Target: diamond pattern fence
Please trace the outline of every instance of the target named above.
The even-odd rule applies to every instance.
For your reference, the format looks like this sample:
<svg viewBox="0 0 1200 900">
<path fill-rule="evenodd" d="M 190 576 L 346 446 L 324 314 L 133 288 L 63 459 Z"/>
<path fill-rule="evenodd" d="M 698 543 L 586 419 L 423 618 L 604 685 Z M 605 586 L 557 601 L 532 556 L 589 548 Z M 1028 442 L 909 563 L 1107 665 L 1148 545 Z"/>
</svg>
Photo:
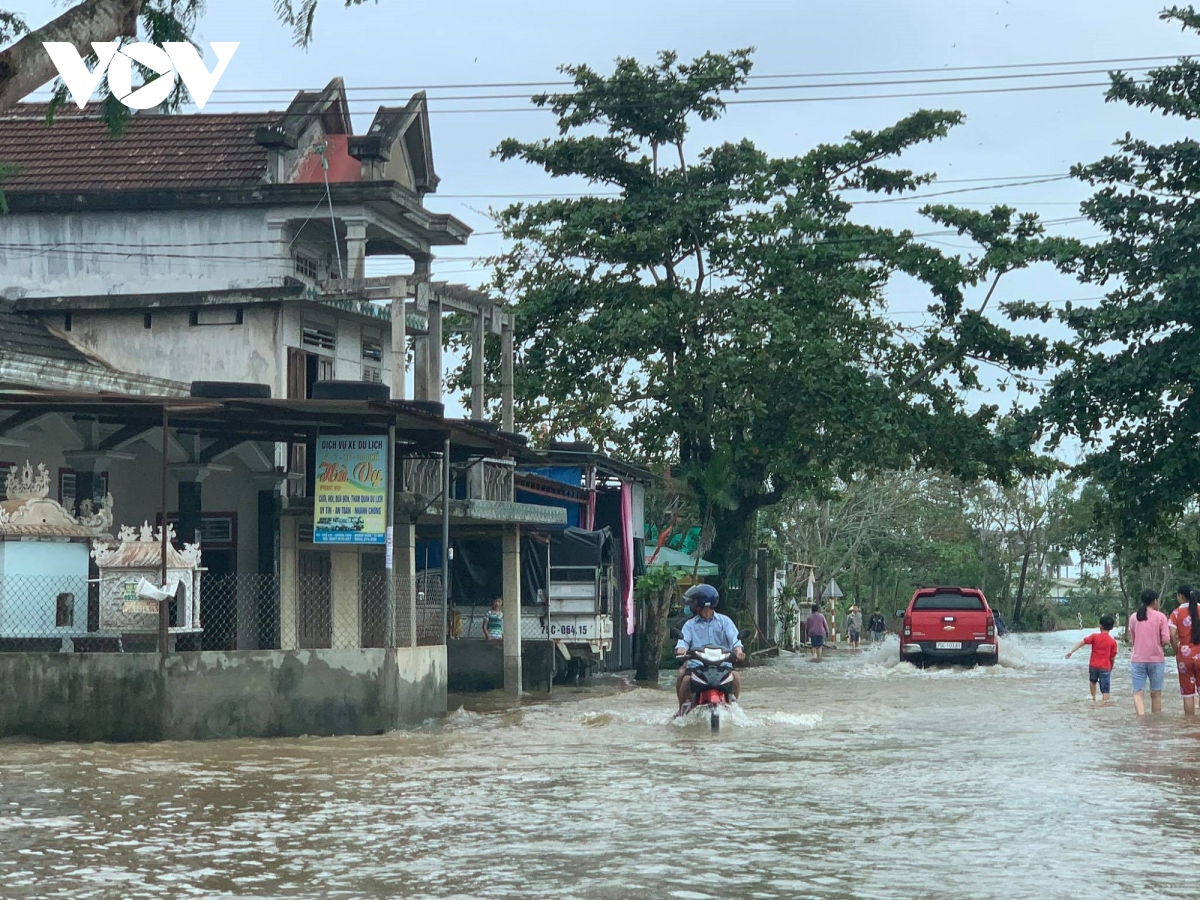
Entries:
<svg viewBox="0 0 1200 900">
<path fill-rule="evenodd" d="M 440 573 L 418 573 L 413 596 L 407 579 L 394 579 L 395 602 L 389 611 L 387 575 L 382 572 L 362 572 L 356 583 L 336 582 L 331 572 L 303 572 L 292 578 L 253 574 L 221 575 L 202 573 L 167 602 L 172 647 L 175 651 L 343 648 L 405 646 L 416 645 L 441 645 L 446 628 Z M 137 580 L 113 583 L 78 576 L 0 575 L 0 652 L 155 652 L 158 648 L 158 603 L 139 596 Z"/>
</svg>

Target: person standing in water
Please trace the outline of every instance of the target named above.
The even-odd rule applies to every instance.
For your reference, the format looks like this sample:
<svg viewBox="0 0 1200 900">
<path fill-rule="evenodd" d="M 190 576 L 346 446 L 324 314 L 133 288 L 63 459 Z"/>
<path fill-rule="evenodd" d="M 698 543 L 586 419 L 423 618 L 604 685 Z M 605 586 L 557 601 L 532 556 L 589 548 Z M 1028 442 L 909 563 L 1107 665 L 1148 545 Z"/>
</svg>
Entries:
<svg viewBox="0 0 1200 900">
<path fill-rule="evenodd" d="M 503 613 L 502 608 L 503 602 L 501 597 L 496 597 L 493 601 L 491 608 L 485 613 L 483 621 L 483 629 L 485 638 L 490 642 L 498 643 L 503 641 Z"/>
<path fill-rule="evenodd" d="M 886 630 L 886 622 L 880 610 L 876 609 L 869 621 L 868 626 L 871 636 L 872 643 L 879 643 L 883 641 Z"/>
<path fill-rule="evenodd" d="M 1171 640 L 1166 616 L 1159 609 L 1159 596 L 1157 591 L 1147 589 L 1142 592 L 1140 608 L 1129 618 L 1127 628 L 1132 640 L 1131 669 L 1134 701 L 1136 713 L 1140 717 L 1146 715 L 1144 696 L 1148 681 L 1151 697 L 1151 712 L 1155 714 L 1161 713 L 1165 666 L 1165 655 L 1163 649 Z"/>
<path fill-rule="evenodd" d="M 1178 595 L 1180 604 L 1173 612 L 1168 621 L 1171 644 L 1174 651 L 1185 716 L 1196 715 L 1197 698 L 1200 693 L 1200 602 L 1200 594 L 1188 584 L 1179 586 Z"/>
<path fill-rule="evenodd" d="M 823 659 L 824 642 L 829 632 L 829 623 L 821 612 L 818 604 L 814 603 L 811 607 L 811 612 L 806 621 L 806 628 L 813 651 L 812 661 L 819 662 Z"/>
<path fill-rule="evenodd" d="M 852 649 L 859 649 L 860 638 L 863 624 L 861 610 L 857 605 L 852 605 L 846 618 L 845 625 L 850 645 Z"/>
</svg>

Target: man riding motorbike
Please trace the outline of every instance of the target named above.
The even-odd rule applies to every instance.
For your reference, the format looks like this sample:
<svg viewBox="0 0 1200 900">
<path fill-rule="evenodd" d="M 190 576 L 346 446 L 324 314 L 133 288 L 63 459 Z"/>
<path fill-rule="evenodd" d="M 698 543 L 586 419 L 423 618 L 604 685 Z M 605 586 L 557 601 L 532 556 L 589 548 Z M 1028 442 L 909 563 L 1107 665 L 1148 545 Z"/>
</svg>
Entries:
<svg viewBox="0 0 1200 900">
<path fill-rule="evenodd" d="M 702 584 L 691 587 L 684 595 L 684 600 L 689 604 L 694 616 L 684 623 L 675 650 L 675 657 L 682 659 L 690 650 L 697 650 L 707 646 L 715 646 L 733 652 L 737 661 L 745 660 L 744 650 L 735 623 L 728 617 L 715 611 L 719 601 L 719 592 L 711 585 Z M 686 661 L 679 670 L 676 687 L 681 715 L 690 704 L 692 692 L 688 671 L 695 661 Z M 734 671 L 732 700 L 740 696 L 740 676 Z"/>
</svg>

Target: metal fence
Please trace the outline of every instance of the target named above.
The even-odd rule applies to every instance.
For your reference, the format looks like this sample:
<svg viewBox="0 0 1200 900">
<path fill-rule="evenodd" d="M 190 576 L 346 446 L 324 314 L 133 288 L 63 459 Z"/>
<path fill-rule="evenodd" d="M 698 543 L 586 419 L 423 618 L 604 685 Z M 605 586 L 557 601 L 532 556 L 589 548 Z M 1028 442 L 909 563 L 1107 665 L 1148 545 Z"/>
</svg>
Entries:
<svg viewBox="0 0 1200 900">
<path fill-rule="evenodd" d="M 335 578 L 333 571 L 303 571 L 291 577 L 253 574 L 223 575 L 204 572 L 188 577 L 167 603 L 173 650 L 347 649 L 413 645 L 431 645 L 443 644 L 445 625 L 440 573 L 419 573 L 415 585 L 402 578 L 394 578 L 395 603 L 389 612 L 387 575 L 383 572 L 361 571 L 357 580 Z M 78 576 L 0 575 L 0 652 L 30 651 L 121 652 L 158 651 L 158 603 L 138 596 L 139 575 L 100 579 Z"/>
</svg>

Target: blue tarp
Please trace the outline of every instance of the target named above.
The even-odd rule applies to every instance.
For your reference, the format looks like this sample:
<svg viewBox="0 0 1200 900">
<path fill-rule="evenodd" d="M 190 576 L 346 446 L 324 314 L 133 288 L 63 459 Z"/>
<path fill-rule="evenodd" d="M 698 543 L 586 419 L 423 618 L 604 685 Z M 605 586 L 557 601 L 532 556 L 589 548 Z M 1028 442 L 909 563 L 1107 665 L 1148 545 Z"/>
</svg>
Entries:
<svg viewBox="0 0 1200 900">
<path fill-rule="evenodd" d="M 536 476 L 568 485 L 577 488 L 583 488 L 583 469 L 579 467 L 540 467 L 538 468 L 521 468 L 519 472 Z"/>
</svg>

